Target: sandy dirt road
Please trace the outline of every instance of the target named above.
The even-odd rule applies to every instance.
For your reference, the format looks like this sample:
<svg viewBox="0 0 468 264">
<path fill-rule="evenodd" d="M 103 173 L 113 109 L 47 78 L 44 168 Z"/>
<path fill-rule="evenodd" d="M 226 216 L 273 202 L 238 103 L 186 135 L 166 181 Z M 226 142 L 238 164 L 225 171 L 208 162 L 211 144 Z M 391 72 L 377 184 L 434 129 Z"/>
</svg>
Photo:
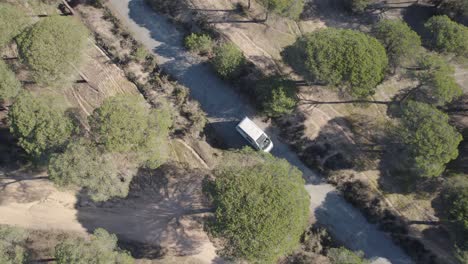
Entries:
<svg viewBox="0 0 468 264">
<path fill-rule="evenodd" d="M 256 117 L 255 111 L 230 85 L 222 81 L 215 75 L 210 66 L 185 51 L 183 45 L 183 34 L 162 15 L 155 13 L 141 0 L 109 0 L 109 6 L 134 35 L 136 39 L 140 41 L 157 56 L 159 63 L 163 69 L 175 77 L 180 82 L 190 89 L 192 98 L 199 101 L 204 111 L 207 112 L 210 125 L 229 147 L 239 147 L 245 144 L 234 128 L 238 121 L 245 116 Z M 302 171 L 307 182 L 306 187 L 311 197 L 311 207 L 314 217 L 319 223 L 328 227 L 336 238 L 352 249 L 364 251 L 367 257 L 374 258 L 380 257 L 388 259 L 393 263 L 412 263 L 408 256 L 398 247 L 392 241 L 386 234 L 378 230 L 376 226 L 367 222 L 360 212 L 344 200 L 331 185 L 323 183 L 321 178 L 315 173 L 304 165 L 290 148 L 280 140 L 278 130 L 257 117 L 255 121 L 270 134 L 275 144 L 273 154 L 286 159 Z"/>
</svg>

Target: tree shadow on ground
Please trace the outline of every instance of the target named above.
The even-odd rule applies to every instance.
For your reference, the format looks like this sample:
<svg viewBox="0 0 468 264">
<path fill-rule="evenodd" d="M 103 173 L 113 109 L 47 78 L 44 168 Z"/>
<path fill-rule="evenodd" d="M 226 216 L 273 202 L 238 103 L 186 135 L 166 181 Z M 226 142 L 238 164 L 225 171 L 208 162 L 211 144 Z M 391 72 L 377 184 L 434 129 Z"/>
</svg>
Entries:
<svg viewBox="0 0 468 264">
<path fill-rule="evenodd" d="M 425 29 L 424 25 L 429 18 L 436 14 L 436 8 L 432 6 L 415 4 L 404 9 L 403 14 L 403 20 L 416 32 L 420 35 L 422 39 L 428 39 L 428 33 Z"/>
<path fill-rule="evenodd" d="M 317 19 L 324 21 L 327 27 L 333 27 L 355 29 L 361 29 L 374 23 L 379 20 L 379 14 L 378 10 L 365 12 L 361 14 L 354 14 L 346 9 L 346 0 L 312 0 L 307 2 L 304 11 L 301 15 L 301 20 L 305 20 L 305 21 Z"/>
<path fill-rule="evenodd" d="M 308 165 L 318 169 L 326 174 L 334 170 L 352 169 L 358 171 L 364 171 L 376 166 L 378 160 L 382 153 L 381 145 L 384 140 L 384 133 L 369 128 L 376 125 L 370 119 L 360 115 L 352 118 L 342 117 L 337 117 L 331 120 L 321 128 L 317 136 L 313 139 L 306 135 L 304 122 L 307 118 L 304 113 L 298 113 L 292 118 L 280 120 L 280 124 L 284 129 L 282 136 L 293 145 L 303 161 Z M 313 115 L 313 110 L 307 114 Z"/>
<path fill-rule="evenodd" d="M 160 257 L 169 252 L 175 255 L 191 255 L 199 253 L 203 244 L 207 242 L 207 238 L 203 231 L 203 224 L 206 214 L 213 211 L 211 205 L 202 192 L 202 181 L 207 174 L 205 170 L 185 168 L 179 164 L 166 164 L 155 170 L 140 169 L 130 184 L 130 190 L 127 198 L 115 198 L 105 202 L 94 202 L 83 192 L 77 196 L 79 200 L 75 207 L 78 211 L 77 217 L 81 224 L 90 232 L 98 228 L 103 228 L 111 233 L 115 233 L 119 238 L 122 247 L 132 252 L 133 256 L 140 258 L 151 258 Z"/>
<path fill-rule="evenodd" d="M 4 173 L 17 170 L 25 167 L 26 166 L 30 165 L 29 158 L 27 154 L 23 149 L 18 146 L 18 140 L 13 136 L 9 130 L 8 122 L 6 117 L 7 111 L 0 111 L 0 167 Z"/>
</svg>

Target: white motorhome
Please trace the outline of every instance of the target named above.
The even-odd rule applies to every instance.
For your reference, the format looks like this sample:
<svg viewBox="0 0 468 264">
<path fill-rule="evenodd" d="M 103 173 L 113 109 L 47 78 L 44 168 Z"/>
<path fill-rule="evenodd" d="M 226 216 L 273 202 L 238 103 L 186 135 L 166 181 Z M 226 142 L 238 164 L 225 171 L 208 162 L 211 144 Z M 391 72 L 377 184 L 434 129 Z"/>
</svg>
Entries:
<svg viewBox="0 0 468 264">
<path fill-rule="evenodd" d="M 247 116 L 236 126 L 236 130 L 257 150 L 261 150 L 265 152 L 270 152 L 273 147 L 273 144 L 271 140 L 262 129 L 261 129 L 251 120 Z"/>
</svg>

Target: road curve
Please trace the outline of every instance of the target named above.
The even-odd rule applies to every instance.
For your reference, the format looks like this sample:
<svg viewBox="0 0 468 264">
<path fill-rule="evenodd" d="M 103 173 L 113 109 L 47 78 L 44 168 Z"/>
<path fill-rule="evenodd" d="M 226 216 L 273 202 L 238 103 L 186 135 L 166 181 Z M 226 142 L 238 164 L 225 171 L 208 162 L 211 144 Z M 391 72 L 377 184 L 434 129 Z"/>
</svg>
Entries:
<svg viewBox="0 0 468 264">
<path fill-rule="evenodd" d="M 316 220 L 322 225 L 326 226 L 335 238 L 351 249 L 363 251 L 368 258 L 384 258 L 395 264 L 402 264 L 413 263 L 407 255 L 397 246 L 392 242 L 390 237 L 368 222 L 358 210 L 344 200 L 331 185 L 324 183 L 317 174 L 305 166 L 288 146 L 280 141 L 278 130 L 255 115 L 255 111 L 246 100 L 236 93 L 234 88 L 216 76 L 211 67 L 198 58 L 185 51 L 183 44 L 183 33 L 164 16 L 153 11 L 141 0 L 110 0 L 108 6 L 120 19 L 125 26 L 132 32 L 135 38 L 146 46 L 157 57 L 160 67 L 177 79 L 180 83 L 189 88 L 192 98 L 200 102 L 202 108 L 208 115 L 209 124 L 228 147 L 238 147 L 244 144 L 242 140 L 235 130 L 235 126 L 239 120 L 245 116 L 249 116 L 270 135 L 275 145 L 272 155 L 286 159 L 301 170 L 307 183 L 306 187 L 311 197 L 311 210 Z"/>
</svg>

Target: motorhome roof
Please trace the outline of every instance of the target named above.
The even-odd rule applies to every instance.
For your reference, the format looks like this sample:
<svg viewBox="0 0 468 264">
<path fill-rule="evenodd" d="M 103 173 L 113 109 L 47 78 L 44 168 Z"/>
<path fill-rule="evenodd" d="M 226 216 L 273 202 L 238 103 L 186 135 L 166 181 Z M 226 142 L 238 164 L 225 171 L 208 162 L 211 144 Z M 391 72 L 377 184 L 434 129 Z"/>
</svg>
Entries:
<svg viewBox="0 0 468 264">
<path fill-rule="evenodd" d="M 253 140 L 257 140 L 264 132 L 251 120 L 247 117 L 245 117 L 238 125 L 242 130 L 250 136 Z"/>
</svg>

